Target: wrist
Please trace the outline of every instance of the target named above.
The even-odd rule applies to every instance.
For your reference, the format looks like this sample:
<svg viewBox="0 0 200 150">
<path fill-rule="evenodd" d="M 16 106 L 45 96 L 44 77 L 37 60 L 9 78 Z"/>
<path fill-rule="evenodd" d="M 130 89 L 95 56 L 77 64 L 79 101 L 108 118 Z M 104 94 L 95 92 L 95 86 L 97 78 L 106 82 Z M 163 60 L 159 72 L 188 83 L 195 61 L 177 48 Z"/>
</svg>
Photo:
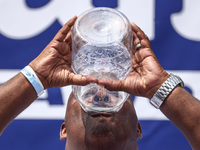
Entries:
<svg viewBox="0 0 200 150">
<path fill-rule="evenodd" d="M 38 97 L 44 93 L 44 87 L 40 80 L 34 71 L 30 66 L 27 66 L 21 70 L 21 72 L 27 79 L 31 84 L 35 90 L 37 94 Z"/>
<path fill-rule="evenodd" d="M 148 90 L 146 98 L 147 97 L 149 99 L 151 99 L 157 91 L 162 85 L 170 76 L 166 71 L 163 71 L 163 73 L 159 75 L 155 81 L 155 82 L 153 86 L 151 86 L 150 90 Z"/>
<path fill-rule="evenodd" d="M 39 66 L 38 66 L 32 62 L 28 65 L 33 69 L 33 70 L 41 82 L 45 90 L 46 89 L 47 89 L 48 86 L 47 85 L 46 79 L 43 75 L 42 77 L 41 69 L 42 70 L 41 68 L 43 67 Z"/>
<path fill-rule="evenodd" d="M 179 85 L 182 87 L 184 87 L 184 84 L 181 78 L 180 77 L 173 74 L 170 74 L 170 76 L 161 86 L 150 100 L 150 102 L 154 107 L 159 108 L 172 91 Z"/>
</svg>

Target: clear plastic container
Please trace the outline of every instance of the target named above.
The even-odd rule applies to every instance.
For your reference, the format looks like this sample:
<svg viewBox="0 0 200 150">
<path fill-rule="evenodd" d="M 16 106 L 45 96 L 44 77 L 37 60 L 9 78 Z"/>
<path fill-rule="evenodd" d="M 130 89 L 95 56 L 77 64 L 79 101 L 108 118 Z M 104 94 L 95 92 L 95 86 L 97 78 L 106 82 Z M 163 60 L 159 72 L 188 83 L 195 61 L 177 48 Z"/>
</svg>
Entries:
<svg viewBox="0 0 200 150">
<path fill-rule="evenodd" d="M 113 80 L 122 80 L 127 77 L 131 70 L 132 66 L 131 55 L 132 57 L 132 33 L 129 20 L 120 12 L 114 9 L 108 8 L 104 8 L 100 7 L 98 8 L 90 9 L 79 16 L 75 23 L 72 34 L 72 67 L 73 71 L 77 74 L 87 75 L 91 75 L 99 79 L 106 78 Z M 73 90 L 74 94 L 81 104 L 85 111 L 118 111 L 126 100 L 129 95 L 124 92 L 114 91 L 112 92 L 107 90 L 103 87 L 95 84 L 90 84 L 86 86 L 73 86 Z"/>
</svg>

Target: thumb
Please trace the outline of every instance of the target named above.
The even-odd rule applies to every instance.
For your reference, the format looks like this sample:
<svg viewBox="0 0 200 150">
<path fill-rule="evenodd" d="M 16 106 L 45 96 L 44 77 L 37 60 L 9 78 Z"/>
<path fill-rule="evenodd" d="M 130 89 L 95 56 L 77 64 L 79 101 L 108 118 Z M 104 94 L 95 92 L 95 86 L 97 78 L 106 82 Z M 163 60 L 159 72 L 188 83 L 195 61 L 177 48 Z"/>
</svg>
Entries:
<svg viewBox="0 0 200 150">
<path fill-rule="evenodd" d="M 84 76 L 79 74 L 73 74 L 73 77 L 72 75 L 70 82 L 71 80 L 70 84 L 77 85 L 82 85 L 82 86 L 86 85 L 90 83 L 96 83 L 99 81 L 97 79 L 92 76 L 88 75 Z"/>
<path fill-rule="evenodd" d="M 104 79 L 106 78 L 99 80 L 98 84 L 103 85 L 104 85 L 105 88 L 111 91 L 124 91 L 123 84 L 122 80 L 116 80 L 112 81 L 108 79 Z"/>
</svg>

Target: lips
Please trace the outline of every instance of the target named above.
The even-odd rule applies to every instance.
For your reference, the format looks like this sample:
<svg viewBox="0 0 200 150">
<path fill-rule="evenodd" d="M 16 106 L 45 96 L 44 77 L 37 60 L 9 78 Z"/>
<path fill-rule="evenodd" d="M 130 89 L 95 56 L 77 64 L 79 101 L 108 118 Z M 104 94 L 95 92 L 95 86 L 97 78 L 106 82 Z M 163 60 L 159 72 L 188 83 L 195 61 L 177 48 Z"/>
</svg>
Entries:
<svg viewBox="0 0 200 150">
<path fill-rule="evenodd" d="M 104 112 L 100 112 L 96 113 L 98 112 L 94 112 L 90 114 L 92 117 L 110 117 L 114 115 L 111 113 Z"/>
</svg>

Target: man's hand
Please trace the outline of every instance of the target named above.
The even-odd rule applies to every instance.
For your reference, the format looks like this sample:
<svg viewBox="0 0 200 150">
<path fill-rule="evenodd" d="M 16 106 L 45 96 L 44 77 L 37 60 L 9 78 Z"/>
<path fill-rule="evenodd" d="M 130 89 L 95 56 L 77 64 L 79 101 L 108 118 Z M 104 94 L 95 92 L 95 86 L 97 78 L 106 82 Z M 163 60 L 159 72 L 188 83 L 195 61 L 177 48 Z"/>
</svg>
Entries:
<svg viewBox="0 0 200 150">
<path fill-rule="evenodd" d="M 98 84 L 104 84 L 107 89 L 111 90 L 115 90 L 124 91 L 129 93 L 133 95 L 146 97 L 148 98 L 152 98 L 152 97 L 157 90 L 162 84 L 169 76 L 167 72 L 162 68 L 153 52 L 151 48 L 150 42 L 148 38 L 144 33 L 138 26 L 133 23 L 131 23 L 132 28 L 133 32 L 133 49 L 132 66 L 132 70 L 129 75 L 128 77 L 123 80 L 119 81 L 111 81 L 107 79 L 101 79 Z M 136 45 L 140 43 L 141 45 L 142 46 L 137 49 L 136 50 Z"/>
<path fill-rule="evenodd" d="M 43 84 L 44 88 L 59 87 L 60 87 L 73 84 L 80 85 L 85 85 L 93 81 L 94 78 L 90 77 L 85 77 L 81 75 L 78 75 L 74 74 L 71 68 L 71 52 L 72 54 L 71 46 L 72 40 L 71 38 L 72 28 L 77 17 L 75 16 L 64 25 L 59 31 L 54 38 L 46 47 L 36 59 L 35 59 L 29 64 L 36 73 L 40 79 Z"/>
</svg>

